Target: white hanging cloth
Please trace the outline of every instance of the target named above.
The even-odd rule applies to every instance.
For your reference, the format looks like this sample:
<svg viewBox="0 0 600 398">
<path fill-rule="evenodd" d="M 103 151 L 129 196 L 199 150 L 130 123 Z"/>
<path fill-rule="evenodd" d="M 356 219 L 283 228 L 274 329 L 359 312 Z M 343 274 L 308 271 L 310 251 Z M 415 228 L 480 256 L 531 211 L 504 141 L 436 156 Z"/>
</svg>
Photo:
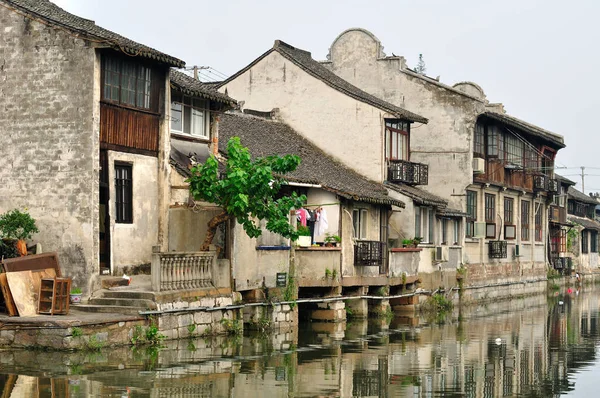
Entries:
<svg viewBox="0 0 600 398">
<path fill-rule="evenodd" d="M 325 232 L 328 228 L 328 223 L 326 211 L 324 208 L 320 208 L 318 211 L 319 216 L 315 224 L 316 234 L 317 236 L 321 236 L 325 234 Z"/>
</svg>

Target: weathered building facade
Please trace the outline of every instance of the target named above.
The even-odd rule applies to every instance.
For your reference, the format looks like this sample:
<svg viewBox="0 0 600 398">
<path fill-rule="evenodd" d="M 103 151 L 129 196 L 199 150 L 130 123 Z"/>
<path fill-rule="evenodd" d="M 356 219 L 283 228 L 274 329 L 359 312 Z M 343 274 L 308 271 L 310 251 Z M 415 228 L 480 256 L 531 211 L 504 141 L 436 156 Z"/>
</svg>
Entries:
<svg viewBox="0 0 600 398">
<path fill-rule="evenodd" d="M 91 286 L 94 274 L 123 272 L 126 267 L 150 263 L 152 245 L 165 244 L 168 202 L 165 194 L 168 181 L 168 123 L 165 123 L 169 66 L 184 66 L 182 61 L 99 27 L 92 21 L 70 14 L 48 1 L 18 0 L 1 0 L 0 18 L 3 31 L 0 40 L 0 79 L 2 83 L 0 126 L 2 133 L 0 208 L 2 212 L 15 208 L 26 208 L 37 221 L 40 231 L 34 238 L 48 251 L 57 251 L 65 274 L 73 276 L 76 285 L 86 290 Z"/>
<path fill-rule="evenodd" d="M 408 275 L 429 274 L 443 267 L 455 268 L 460 265 L 461 251 L 457 238 L 447 236 L 455 231 L 450 225 L 461 227 L 463 212 L 448 208 L 448 201 L 418 187 L 428 183 L 428 165 L 409 161 L 404 155 L 410 152 L 410 132 L 413 124 L 425 125 L 427 119 L 367 93 L 334 74 L 312 58 L 310 53 L 277 40 L 272 48 L 221 84 L 219 90 L 236 98 L 245 108 L 266 112 L 276 109 L 278 117 L 306 139 L 345 166 L 376 182 L 384 183 L 390 196 L 407 204 L 405 209 L 392 207 L 386 216 L 376 240 L 392 257 L 403 250 L 403 241 L 413 241 L 415 237 L 423 237 L 420 249 L 429 264 L 420 268 L 408 261 L 406 269 L 400 272 Z M 433 253 L 441 239 L 454 243 L 452 253 Z M 363 271 L 350 272 L 346 268 L 341 277 L 350 276 Z M 433 227 L 439 224 L 448 228 L 443 237 L 440 229 Z M 357 235 L 354 242 L 356 247 L 364 239 Z M 383 276 L 387 274 L 383 269 L 372 275 Z M 357 220 L 361 214 L 352 214 L 350 219 Z M 389 259 L 389 264 L 402 262 Z M 418 227 L 415 219 L 420 219 Z"/>
<path fill-rule="evenodd" d="M 595 220 L 595 212 L 599 202 L 597 198 L 585 194 L 570 186 L 568 189 L 567 220 L 571 224 L 569 233 L 567 231 L 568 240 L 569 262 L 565 265 L 570 266 L 578 272 L 584 274 L 597 273 L 600 267 L 599 252 L 599 246 L 600 222 Z"/>
<path fill-rule="evenodd" d="M 548 262 L 548 212 L 553 196 L 558 194 L 558 184 L 553 174 L 555 153 L 564 146 L 564 138 L 506 114 L 502 105 L 489 103 L 481 87 L 471 82 L 458 83 L 451 87 L 411 70 L 402 56 L 386 56 L 379 40 L 371 33 L 362 29 L 349 29 L 338 36 L 331 45 L 327 61 L 323 65 L 344 79 L 370 93 L 392 103 L 418 112 L 429 119 L 429 123 L 410 131 L 410 152 L 405 154 L 407 160 L 429 165 L 429 184 L 422 188 L 446 199 L 452 208 L 460 209 L 466 213 L 464 228 L 460 232 L 460 245 L 464 245 L 463 262 L 468 268 L 471 280 L 504 281 L 519 280 L 523 277 L 544 277 Z"/>
</svg>

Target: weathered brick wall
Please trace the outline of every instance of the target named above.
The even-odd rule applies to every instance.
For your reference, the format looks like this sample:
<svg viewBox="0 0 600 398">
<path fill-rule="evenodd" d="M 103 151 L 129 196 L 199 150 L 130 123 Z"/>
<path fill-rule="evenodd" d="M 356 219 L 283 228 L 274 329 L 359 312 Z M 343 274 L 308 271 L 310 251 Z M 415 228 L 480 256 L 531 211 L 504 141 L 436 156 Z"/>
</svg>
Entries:
<svg viewBox="0 0 600 398">
<path fill-rule="evenodd" d="M 98 174 L 94 167 L 98 162 L 97 121 L 95 117 L 94 85 L 95 51 L 89 44 L 64 31 L 31 19 L 10 9 L 0 0 L 0 213 L 15 208 L 26 208 L 37 221 L 40 232 L 33 239 L 41 243 L 44 251 L 57 251 L 64 274 L 74 277 L 74 284 L 86 289 L 89 282 L 88 277 L 97 273 L 97 222 L 95 209 L 98 205 Z"/>
</svg>

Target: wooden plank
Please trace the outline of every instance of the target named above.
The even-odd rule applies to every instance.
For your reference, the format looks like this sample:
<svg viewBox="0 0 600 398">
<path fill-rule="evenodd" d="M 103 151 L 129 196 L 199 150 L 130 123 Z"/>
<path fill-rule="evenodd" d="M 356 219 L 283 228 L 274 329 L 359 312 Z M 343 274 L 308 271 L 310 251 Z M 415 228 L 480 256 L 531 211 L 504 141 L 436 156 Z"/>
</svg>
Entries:
<svg viewBox="0 0 600 398">
<path fill-rule="evenodd" d="M 6 273 L 0 273 L 0 287 L 5 303 L 9 316 L 18 316 L 18 311 L 14 302 L 8 283 L 6 276 Z"/>
<path fill-rule="evenodd" d="M 21 257 L 17 258 L 5 259 L 2 264 L 6 272 L 16 272 L 32 270 L 44 270 L 50 268 L 55 268 L 56 276 L 61 277 L 62 275 L 60 269 L 57 253 L 55 252 L 49 252 L 35 255 Z"/>
<path fill-rule="evenodd" d="M 37 301 L 36 299 L 37 293 L 34 289 L 34 285 L 32 271 L 23 271 L 19 272 L 10 272 L 6 273 L 7 280 L 16 306 L 20 317 L 37 316 Z"/>
<path fill-rule="evenodd" d="M 9 374 L 2 390 L 2 393 L 1 398 L 10 398 L 12 395 L 13 390 L 17 380 L 17 375 L 15 374 Z"/>
</svg>

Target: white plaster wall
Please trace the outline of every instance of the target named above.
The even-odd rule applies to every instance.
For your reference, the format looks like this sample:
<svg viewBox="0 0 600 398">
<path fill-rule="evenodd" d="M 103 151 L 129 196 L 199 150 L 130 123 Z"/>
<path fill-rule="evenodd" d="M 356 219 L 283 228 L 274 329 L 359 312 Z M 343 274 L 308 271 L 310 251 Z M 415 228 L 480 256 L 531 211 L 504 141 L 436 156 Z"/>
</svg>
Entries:
<svg viewBox="0 0 600 398">
<path fill-rule="evenodd" d="M 485 102 L 438 83 L 402 69 L 403 59 L 398 57 L 390 58 L 379 58 L 379 43 L 376 38 L 361 30 L 350 30 L 339 37 L 330 48 L 330 62 L 323 64 L 336 74 L 369 93 L 428 118 L 430 122 L 426 125 L 416 123 L 411 126 L 411 161 L 429 163 L 429 184 L 423 188 L 449 200 L 452 207 L 463 208 L 463 203 L 460 196 L 449 196 L 461 192 L 472 182 L 472 157 L 471 142 L 476 116 L 484 110 Z"/>
<path fill-rule="evenodd" d="M 387 117 L 384 112 L 372 106 L 353 99 L 311 76 L 274 51 L 236 78 L 219 89 L 223 92 L 227 91 L 230 96 L 244 102 L 244 108 L 266 111 L 279 108 L 282 119 L 293 128 L 322 149 L 349 167 L 366 176 L 377 181 L 383 181 L 383 118 Z"/>
<path fill-rule="evenodd" d="M 157 183 L 158 173 L 158 160 L 154 157 L 112 151 L 108 151 L 109 177 L 111 195 L 109 208 L 111 233 L 112 265 L 112 273 L 119 273 L 120 268 L 128 266 L 151 263 L 152 246 L 157 245 L 158 239 L 159 215 L 159 192 Z M 115 223 L 115 176 L 114 161 L 132 163 L 133 201 L 133 224 Z"/>
<path fill-rule="evenodd" d="M 255 289 L 276 287 L 276 274 L 280 272 L 289 272 L 289 250 L 279 250 L 273 251 L 257 250 L 257 239 L 248 237 L 240 224 L 235 223 L 232 229 L 233 240 L 232 255 L 232 275 L 235 281 L 234 290 L 241 291 Z"/>
</svg>

